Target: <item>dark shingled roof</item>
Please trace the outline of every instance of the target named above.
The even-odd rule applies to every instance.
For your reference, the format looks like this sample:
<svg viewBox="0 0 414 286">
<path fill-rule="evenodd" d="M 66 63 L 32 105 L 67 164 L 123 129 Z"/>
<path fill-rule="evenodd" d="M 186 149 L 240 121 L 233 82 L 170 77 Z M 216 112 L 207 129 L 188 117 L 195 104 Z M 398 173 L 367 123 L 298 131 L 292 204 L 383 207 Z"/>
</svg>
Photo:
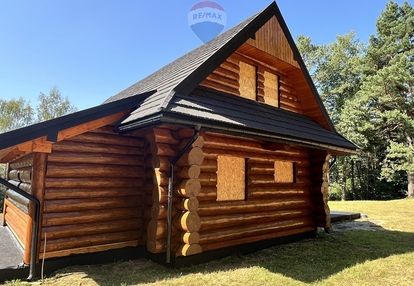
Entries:
<svg viewBox="0 0 414 286">
<path fill-rule="evenodd" d="M 172 97 L 173 90 L 186 78 L 195 71 L 213 55 L 223 47 L 230 40 L 251 22 L 258 14 L 248 19 L 236 26 L 220 35 L 211 41 L 199 47 L 169 64 L 147 77 L 105 101 L 107 102 L 114 101 L 152 90 L 158 91 L 145 100 L 141 106 L 133 112 L 124 122 L 129 122 L 138 119 L 159 111 L 168 104 L 169 99 Z"/>
<path fill-rule="evenodd" d="M 185 96 L 175 95 L 167 109 L 165 111 L 171 114 L 175 114 L 180 117 L 184 117 L 193 122 L 198 122 L 200 121 L 214 125 L 221 125 L 234 128 L 235 129 L 255 131 L 261 134 L 276 134 L 286 139 L 296 139 L 334 146 L 347 149 L 356 149 L 355 145 L 337 133 L 325 129 L 307 117 L 302 115 L 256 102 L 246 99 L 211 91 L 199 89 L 196 95 Z"/>
</svg>

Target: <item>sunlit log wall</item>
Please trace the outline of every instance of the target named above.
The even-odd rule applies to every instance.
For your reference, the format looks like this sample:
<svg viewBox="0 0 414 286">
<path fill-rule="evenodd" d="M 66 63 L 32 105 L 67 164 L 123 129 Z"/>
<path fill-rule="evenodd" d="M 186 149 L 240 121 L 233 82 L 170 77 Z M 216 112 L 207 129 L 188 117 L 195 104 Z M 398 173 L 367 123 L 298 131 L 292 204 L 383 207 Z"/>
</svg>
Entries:
<svg viewBox="0 0 414 286">
<path fill-rule="evenodd" d="M 202 149 L 204 143 L 202 135 L 190 146 L 188 150 L 177 163 L 174 170 L 175 175 L 173 216 L 172 239 L 172 251 L 178 256 L 186 256 L 202 252 L 199 242 L 199 236 L 198 232 L 200 225 L 200 219 L 197 213 L 198 205 L 197 195 L 201 188 L 199 180 L 200 166 L 203 160 L 204 156 Z M 152 155 L 151 161 L 152 165 L 152 175 L 154 186 L 152 192 L 152 205 L 149 217 L 149 222 L 147 232 L 147 249 L 153 253 L 162 253 L 166 251 L 167 229 L 167 209 L 168 181 L 170 161 L 183 149 L 194 133 L 192 129 L 179 129 L 169 126 L 164 126 L 159 128 L 154 128 L 147 137 L 151 145 Z"/>
<path fill-rule="evenodd" d="M 320 198 L 321 183 L 319 179 L 314 185 L 319 184 L 318 193 L 313 193 L 311 179 L 311 170 L 316 168 L 319 174 L 322 170 L 322 166 L 313 166 L 308 150 L 284 145 L 267 144 L 263 142 L 207 132 L 204 136 L 204 145 L 203 149 L 205 156 L 200 175 L 201 190 L 197 197 L 199 202 L 198 214 L 201 218 L 200 235 L 200 246 L 205 251 L 263 240 L 303 233 L 315 230 L 319 213 L 315 214 L 315 209 L 319 210 Z M 246 199 L 242 201 L 217 202 L 217 159 L 218 155 L 224 155 L 242 157 L 247 159 L 247 174 Z M 296 168 L 296 182 L 287 184 L 275 183 L 274 174 L 274 160 L 285 160 L 295 162 Z"/>
<path fill-rule="evenodd" d="M 17 240 L 24 250 L 24 262 L 27 263 L 29 259 L 31 231 L 32 224 L 31 213 L 32 210 L 30 206 L 21 204 L 19 201 L 12 198 L 8 198 L 4 200 L 4 206 L 3 210 L 4 216 L 4 222 L 14 234 Z M 19 158 L 10 163 L 9 163 L 7 171 L 8 181 L 14 185 L 27 192 L 32 194 L 31 182 L 32 178 L 33 154 L 29 154 Z"/>
<path fill-rule="evenodd" d="M 144 204 L 146 177 L 145 170 L 146 141 L 143 137 L 128 135 L 119 135 L 114 133 L 111 127 L 105 127 L 66 140 L 53 145 L 53 150 L 47 160 L 47 170 L 44 184 L 42 225 L 41 230 L 40 257 L 43 257 L 43 249 L 46 238 L 46 258 L 65 256 L 73 254 L 94 252 L 131 246 L 145 245 L 144 230 Z"/>
<path fill-rule="evenodd" d="M 302 113 L 302 109 L 303 107 L 298 96 L 295 87 L 295 83 L 288 75 L 258 61 L 251 58 L 247 58 L 240 54 L 233 54 L 227 59 L 200 84 L 203 87 L 238 96 L 241 96 L 240 91 L 240 85 L 239 81 L 240 77 L 240 61 L 250 64 L 257 67 L 257 77 L 255 81 L 257 80 L 257 96 L 256 100 L 260 102 L 264 102 L 265 93 L 264 74 L 265 72 L 269 72 L 278 76 L 279 80 L 278 84 L 279 88 L 279 95 L 280 107 L 287 110 L 298 113 Z"/>
</svg>

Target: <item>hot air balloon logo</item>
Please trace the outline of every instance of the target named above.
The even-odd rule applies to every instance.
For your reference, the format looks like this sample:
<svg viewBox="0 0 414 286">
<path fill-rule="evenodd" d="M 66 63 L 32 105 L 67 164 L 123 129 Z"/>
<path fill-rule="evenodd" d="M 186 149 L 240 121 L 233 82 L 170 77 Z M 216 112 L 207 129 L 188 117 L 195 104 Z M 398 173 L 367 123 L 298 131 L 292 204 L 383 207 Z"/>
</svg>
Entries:
<svg viewBox="0 0 414 286">
<path fill-rule="evenodd" d="M 223 30 L 227 22 L 227 17 L 225 12 L 223 8 L 217 3 L 213 1 L 201 1 L 194 5 L 191 9 L 188 15 L 188 21 L 189 25 L 198 38 L 205 43 L 213 39 L 220 34 Z"/>
</svg>

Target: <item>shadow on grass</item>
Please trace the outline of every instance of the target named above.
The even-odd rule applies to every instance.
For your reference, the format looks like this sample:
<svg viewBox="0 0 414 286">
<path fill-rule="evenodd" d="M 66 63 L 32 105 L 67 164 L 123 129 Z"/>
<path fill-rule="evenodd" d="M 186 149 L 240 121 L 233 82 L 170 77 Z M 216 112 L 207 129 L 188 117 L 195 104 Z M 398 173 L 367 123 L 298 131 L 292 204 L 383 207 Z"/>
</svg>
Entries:
<svg viewBox="0 0 414 286">
<path fill-rule="evenodd" d="M 254 267 L 262 267 L 274 273 L 278 273 L 301 282 L 309 283 L 324 279 L 356 264 L 414 251 L 414 233 L 410 233 L 386 230 L 369 222 L 359 222 L 367 226 L 352 230 L 343 230 L 327 234 L 321 233 L 314 239 L 309 239 L 298 242 L 276 246 L 247 255 L 227 257 L 216 261 L 196 266 L 177 269 L 168 269 L 145 259 L 107 265 L 83 267 L 73 267 L 63 270 L 59 276 L 66 276 L 62 273 L 81 271 L 100 285 L 109 285 L 150 283 L 179 277 L 183 275 L 196 273 L 207 274 L 215 272 Z"/>
</svg>

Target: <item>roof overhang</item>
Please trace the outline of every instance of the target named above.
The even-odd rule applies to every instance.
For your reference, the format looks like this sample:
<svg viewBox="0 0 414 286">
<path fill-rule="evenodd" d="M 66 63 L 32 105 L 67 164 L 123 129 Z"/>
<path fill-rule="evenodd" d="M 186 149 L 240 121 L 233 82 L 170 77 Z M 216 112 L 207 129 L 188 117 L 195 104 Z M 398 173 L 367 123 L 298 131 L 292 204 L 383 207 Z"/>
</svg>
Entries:
<svg viewBox="0 0 414 286">
<path fill-rule="evenodd" d="M 51 153 L 52 149 L 52 144 L 100 127 L 111 124 L 120 122 L 145 99 L 155 92 L 151 91 L 146 93 L 104 104 L 57 118 L 25 127 L 1 134 L 0 135 L 0 163 L 8 162 L 21 155 L 31 152 Z"/>
<path fill-rule="evenodd" d="M 190 127 L 196 127 L 211 131 L 256 139 L 283 144 L 288 144 L 323 150 L 326 150 L 335 156 L 359 154 L 356 146 L 354 149 L 327 144 L 299 138 L 290 137 L 262 131 L 252 128 L 241 128 L 235 125 L 222 123 L 218 124 L 217 122 L 192 116 L 185 116 L 172 112 L 164 111 L 139 120 L 118 126 L 118 132 L 127 132 L 138 129 L 146 128 L 161 124 L 172 124 Z"/>
</svg>

